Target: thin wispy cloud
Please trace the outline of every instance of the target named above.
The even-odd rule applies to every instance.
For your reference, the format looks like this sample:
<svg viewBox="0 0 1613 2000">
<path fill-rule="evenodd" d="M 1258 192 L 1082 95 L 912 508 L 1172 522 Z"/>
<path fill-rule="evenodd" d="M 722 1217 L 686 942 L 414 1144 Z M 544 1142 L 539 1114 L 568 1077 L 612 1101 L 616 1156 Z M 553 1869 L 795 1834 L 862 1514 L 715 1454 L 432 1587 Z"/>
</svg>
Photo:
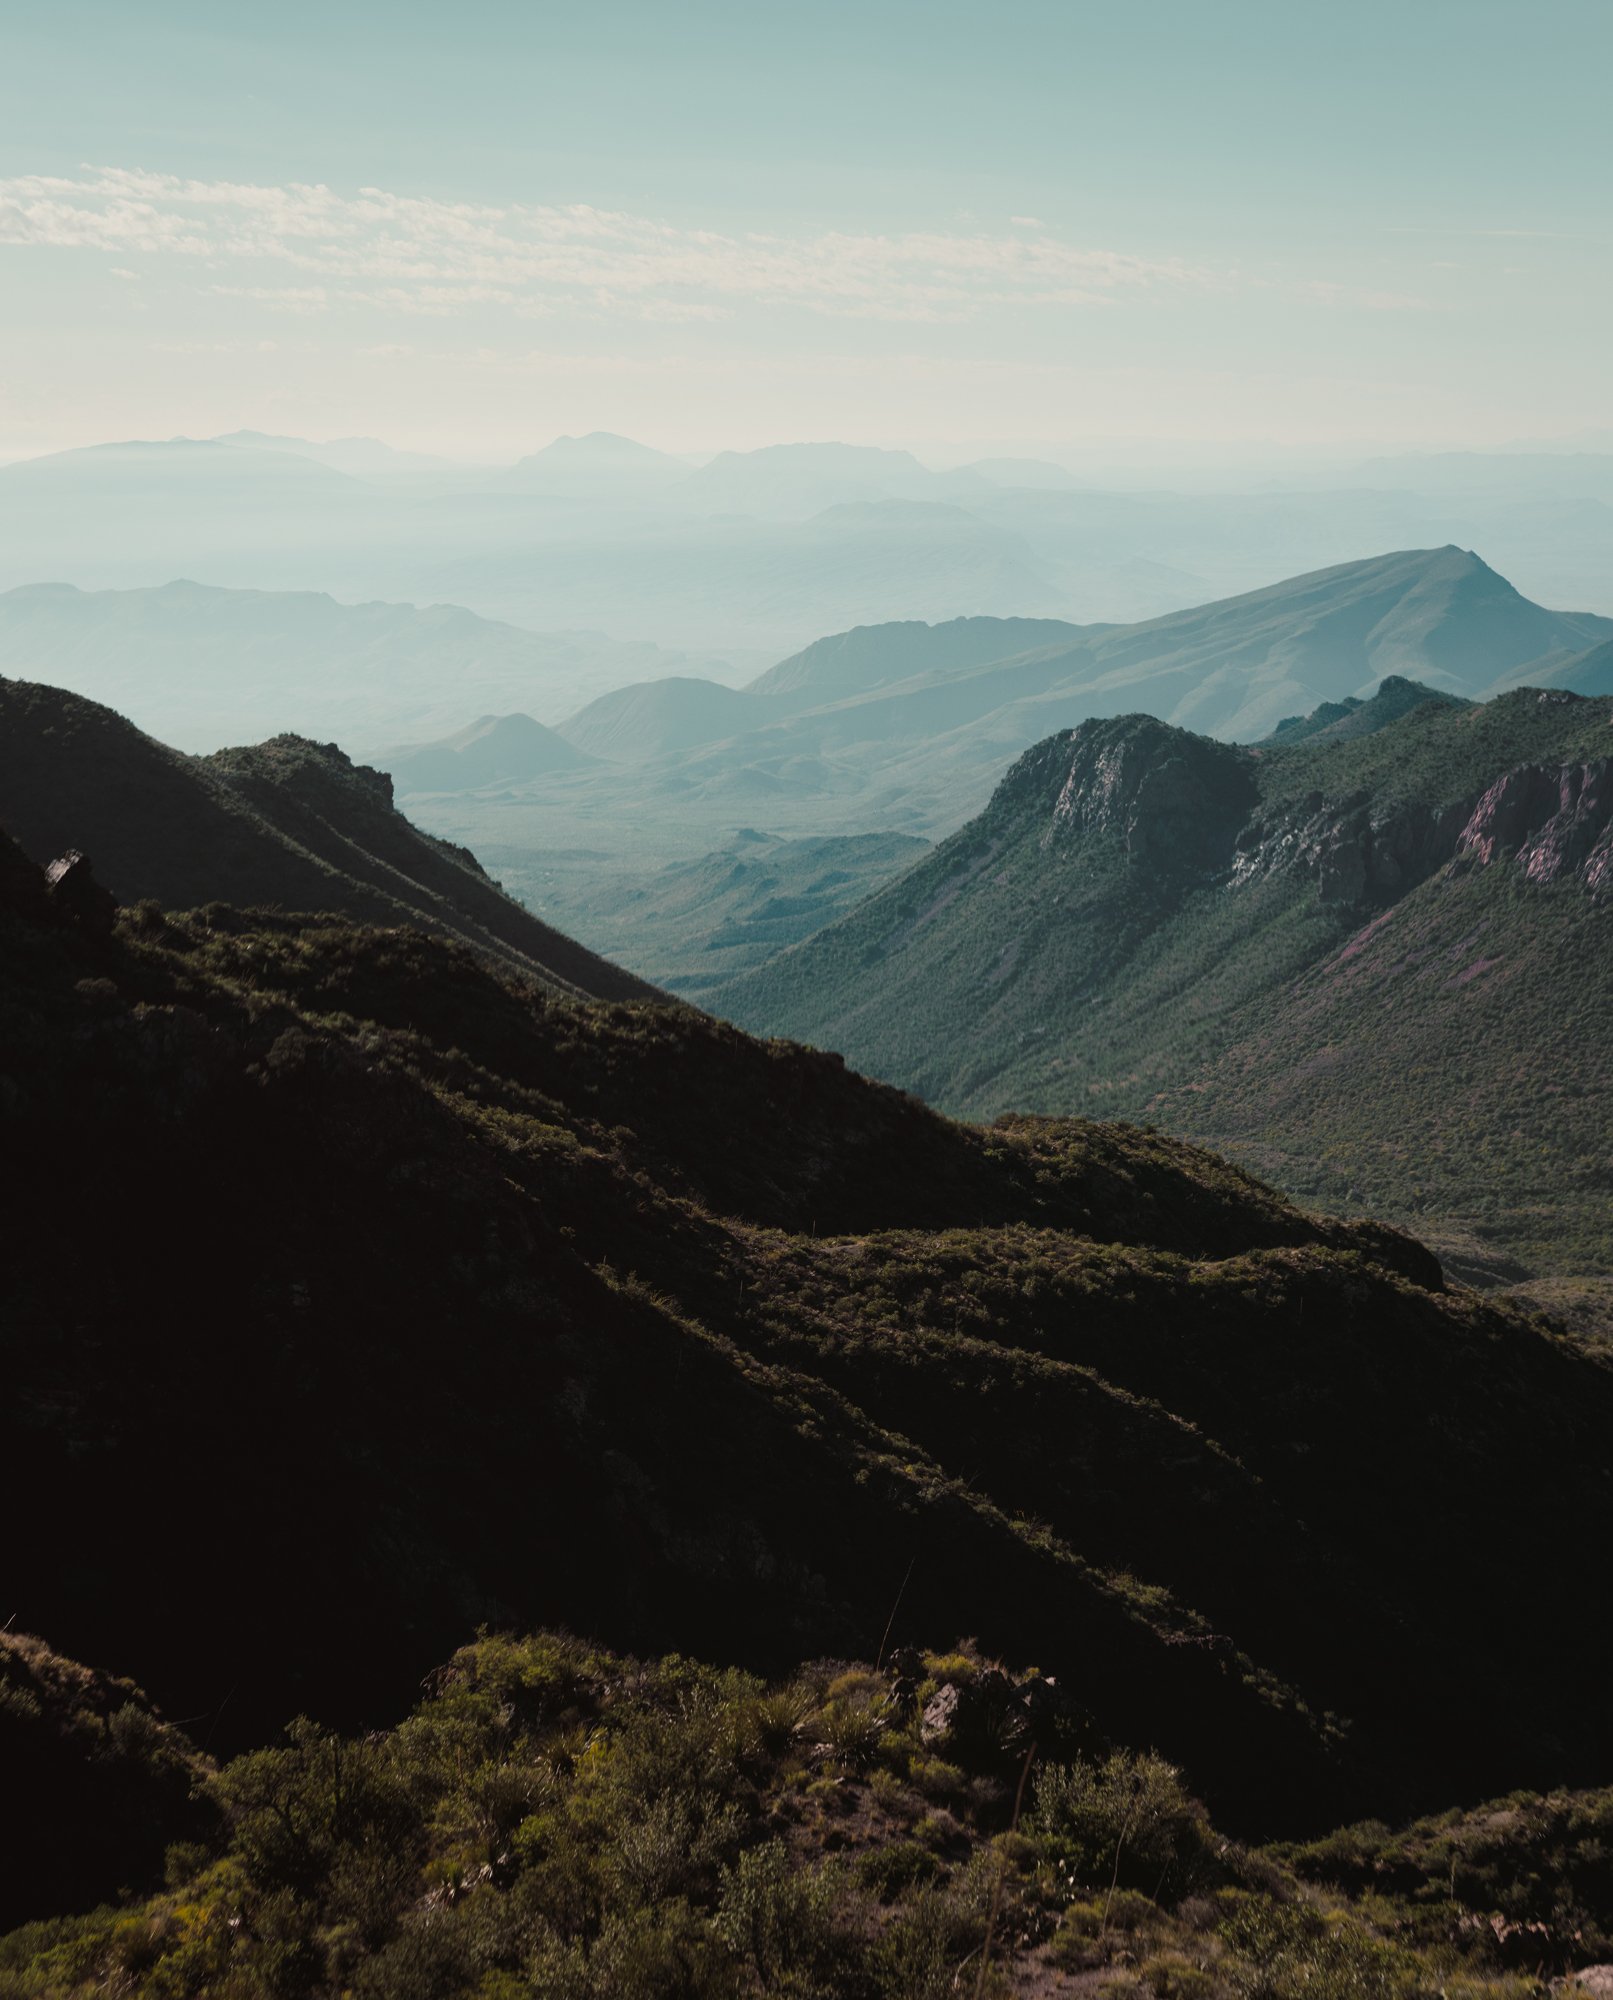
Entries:
<svg viewBox="0 0 1613 2000">
<path fill-rule="evenodd" d="M 779 234 L 706 230 L 591 206 L 489 205 L 431 200 L 368 187 L 347 195 L 319 185 L 263 186 L 115 169 L 86 169 L 76 177 L 24 176 L 0 180 L 0 243 L 245 265 L 279 267 L 294 283 L 209 284 L 212 291 L 303 314 L 359 303 L 436 316 L 489 305 L 527 316 L 557 307 L 673 322 L 718 317 L 741 306 L 788 306 L 830 316 L 922 321 L 960 319 L 997 306 L 1087 307 L 1212 285 L 1214 275 L 1184 260 L 1149 258 L 1068 243 L 1031 217 L 1015 217 L 1000 234 L 981 228 L 923 232 Z"/>
</svg>

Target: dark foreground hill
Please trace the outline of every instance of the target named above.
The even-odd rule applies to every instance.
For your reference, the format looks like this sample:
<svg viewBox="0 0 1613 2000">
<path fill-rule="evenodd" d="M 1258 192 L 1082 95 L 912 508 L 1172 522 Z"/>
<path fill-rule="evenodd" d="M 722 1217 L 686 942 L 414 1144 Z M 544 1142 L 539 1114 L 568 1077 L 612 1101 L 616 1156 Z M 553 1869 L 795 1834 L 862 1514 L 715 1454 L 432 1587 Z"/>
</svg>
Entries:
<svg viewBox="0 0 1613 2000">
<path fill-rule="evenodd" d="M 1006 1109 L 1146 1117 L 1227 1150 L 1303 1196 L 1434 1230 L 1452 1253 L 1503 1274 L 1613 1270 L 1613 1178 L 1607 1140 L 1613 1105 L 1613 714 L 1607 700 L 1523 689 L 1482 705 L 1408 701 L 1417 691 L 1391 679 L 1373 700 L 1243 750 L 1141 716 L 1095 721 L 1045 740 L 1010 770 L 985 813 L 834 926 L 707 999 L 749 1027 L 813 1040 L 953 1111 L 985 1116 Z"/>
<path fill-rule="evenodd" d="M 7 1158 L 26 1164 L 0 1207 L 0 1501 L 10 1522 L 6 1611 L 68 1653 L 133 1674 L 172 1716 L 203 1717 L 215 1753 L 262 1740 L 290 1711 L 366 1727 L 400 1712 L 422 1673 L 478 1625 L 562 1621 L 609 1644 L 688 1651 L 769 1670 L 965 1633 L 1068 1681 L 1104 1731 L 1173 1755 L 1234 1827 L 1290 1831 L 1505 1789 L 1604 1777 L 1613 1760 L 1606 1594 L 1584 1589 L 1584 1557 L 1613 1533 L 1613 1374 L 1539 1324 L 1445 1289 L 1427 1252 L 1385 1229 L 1313 1220 L 1214 1158 L 1152 1134 L 1075 1122 L 961 1128 L 817 1055 L 667 1007 L 578 1005 L 511 982 L 451 940 L 262 914 L 125 912 L 111 935 L 84 928 L 13 847 L 0 888 L 0 1110 Z"/>
<path fill-rule="evenodd" d="M 42 865 L 74 847 L 89 853 L 99 879 L 123 902 L 150 899 L 178 909 L 225 901 L 288 909 L 338 911 L 359 922 L 415 925 L 456 939 L 557 990 L 613 998 L 645 997 L 651 988 L 538 920 L 488 878 L 468 850 L 422 832 L 393 807 L 391 778 L 350 760 L 336 747 L 291 735 L 197 759 L 159 744 L 109 708 L 56 688 L 0 678 L 0 823 Z"/>
<path fill-rule="evenodd" d="M 138 1873 L 122 1906 L 20 1905 L 36 1920 L 0 1939 L 0 1981 L 11 2000 L 215 2000 L 235 1995 L 311 2000 L 949 2000 L 949 1996 L 1308 1996 L 1308 2000 L 1519 2000 L 1553 1991 L 1592 2000 L 1613 1947 L 1613 1792 L 1519 1794 L 1406 1827 L 1354 1826 L 1302 1847 L 1258 1850 L 1226 1837 L 1164 1758 L 1109 1741 L 1063 1682 L 1005 1670 L 972 1647 L 866 1663 L 814 1662 L 770 1682 L 678 1657 L 636 1661 L 555 1634 L 479 1639 L 432 1673 L 401 1724 L 354 1739 L 296 1722 L 280 1741 L 218 1768 L 184 1745 L 198 1784 L 185 1837 L 169 1850 L 166 1886 Z M 94 1723 L 78 1692 L 92 1678 L 36 1645 L 0 1640 L 0 1730 L 38 1744 L 58 1721 Z M 127 1689 L 118 1799 L 161 1809 L 171 1790 L 172 1738 Z M 89 1816 L 62 1796 L 26 1791 L 8 1797 L 13 1827 L 61 1865 L 53 1889 L 92 1881 L 71 1836 Z"/>
</svg>

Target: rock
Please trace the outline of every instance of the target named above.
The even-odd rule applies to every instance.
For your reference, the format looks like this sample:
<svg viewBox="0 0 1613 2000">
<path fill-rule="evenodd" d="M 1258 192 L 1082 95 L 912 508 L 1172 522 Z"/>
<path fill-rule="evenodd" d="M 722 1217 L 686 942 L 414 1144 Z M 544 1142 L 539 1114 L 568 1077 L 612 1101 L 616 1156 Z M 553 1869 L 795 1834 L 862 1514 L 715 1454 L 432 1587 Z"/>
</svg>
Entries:
<svg viewBox="0 0 1613 2000">
<path fill-rule="evenodd" d="M 972 1682 L 944 1682 L 925 1706 L 921 1720 L 921 1739 L 928 1745 L 945 1745 L 978 1755 L 982 1751 L 1017 1754 L 1035 1740 L 1044 1744 L 1086 1718 L 1052 1678 L 1033 1676 L 1018 1682 L 997 1668 L 985 1668 Z"/>
<path fill-rule="evenodd" d="M 1060 746 L 1068 763 L 1044 845 L 1073 830 L 1101 829 L 1119 836 L 1128 862 L 1165 881 L 1188 883 L 1217 879 L 1231 867 L 1236 839 L 1256 800 L 1256 788 L 1248 754 L 1143 716 L 1083 723 Z"/>
<path fill-rule="evenodd" d="M 45 872 L 48 895 L 54 910 L 83 929 L 96 935 L 108 935 L 112 929 L 119 906 L 112 894 L 95 879 L 89 859 L 79 850 L 71 849 L 49 865 Z"/>
<path fill-rule="evenodd" d="M 1458 851 L 1478 867 L 1492 866 L 1511 852 L 1529 880 L 1542 885 L 1579 873 L 1593 893 L 1613 888 L 1613 761 L 1602 759 L 1557 768 L 1526 764 L 1509 771 L 1480 797 L 1459 838 Z"/>
<path fill-rule="evenodd" d="M 941 1741 L 951 1736 L 963 1697 L 963 1689 L 958 1683 L 948 1682 L 942 1685 L 924 1708 L 921 1720 L 921 1739 L 926 1745 Z"/>
<path fill-rule="evenodd" d="M 1552 1982 L 1552 1992 L 1566 1996 L 1592 1995 L 1597 2000 L 1613 2000 L 1613 1963 L 1600 1963 L 1580 1968 L 1577 1972 Z"/>
<path fill-rule="evenodd" d="M 1390 904 L 1429 877 L 1454 856 L 1470 807 L 1464 804 L 1437 810 L 1415 804 L 1374 819 L 1364 801 L 1335 801 L 1330 805 L 1313 792 L 1297 808 L 1305 817 L 1290 815 L 1252 821 L 1239 836 L 1233 879 L 1240 886 L 1280 872 L 1299 871 L 1316 879 L 1320 901 L 1350 909 Z"/>
</svg>

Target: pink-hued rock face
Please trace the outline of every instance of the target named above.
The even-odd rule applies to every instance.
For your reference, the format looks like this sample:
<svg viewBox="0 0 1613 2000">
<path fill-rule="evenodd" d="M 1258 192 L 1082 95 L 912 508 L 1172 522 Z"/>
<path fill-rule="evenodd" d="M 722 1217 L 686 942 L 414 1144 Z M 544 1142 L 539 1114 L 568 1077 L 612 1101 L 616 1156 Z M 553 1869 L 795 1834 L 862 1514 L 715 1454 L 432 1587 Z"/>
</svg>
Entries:
<svg viewBox="0 0 1613 2000">
<path fill-rule="evenodd" d="M 1555 769 L 1527 764 L 1508 772 L 1483 794 L 1458 839 L 1458 853 L 1485 867 L 1512 853 L 1530 881 L 1544 885 L 1577 873 L 1594 892 L 1613 888 L 1613 760 L 1602 759 Z"/>
</svg>

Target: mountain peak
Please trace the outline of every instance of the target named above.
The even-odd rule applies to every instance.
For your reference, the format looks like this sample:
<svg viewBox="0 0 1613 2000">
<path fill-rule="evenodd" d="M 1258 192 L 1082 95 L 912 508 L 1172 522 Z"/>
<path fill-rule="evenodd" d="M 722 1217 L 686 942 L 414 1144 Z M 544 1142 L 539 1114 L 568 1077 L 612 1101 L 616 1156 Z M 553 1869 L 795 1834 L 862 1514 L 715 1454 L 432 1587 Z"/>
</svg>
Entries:
<svg viewBox="0 0 1613 2000">
<path fill-rule="evenodd" d="M 560 434 L 548 445 L 518 461 L 522 466 L 561 465 L 668 467 L 687 470 L 680 461 L 667 454 L 623 435 L 601 430 L 583 434 Z"/>
<path fill-rule="evenodd" d="M 1249 753 L 1139 714 L 1087 721 L 1056 742 L 1059 746 L 1037 775 L 1059 783 L 1042 843 L 1049 847 L 1081 832 L 1100 831 L 1117 838 L 1128 862 L 1167 877 L 1215 875 L 1231 864 L 1232 844 L 1257 795 Z M 1011 786 L 1036 754 L 1034 750 L 1003 783 Z"/>
</svg>

